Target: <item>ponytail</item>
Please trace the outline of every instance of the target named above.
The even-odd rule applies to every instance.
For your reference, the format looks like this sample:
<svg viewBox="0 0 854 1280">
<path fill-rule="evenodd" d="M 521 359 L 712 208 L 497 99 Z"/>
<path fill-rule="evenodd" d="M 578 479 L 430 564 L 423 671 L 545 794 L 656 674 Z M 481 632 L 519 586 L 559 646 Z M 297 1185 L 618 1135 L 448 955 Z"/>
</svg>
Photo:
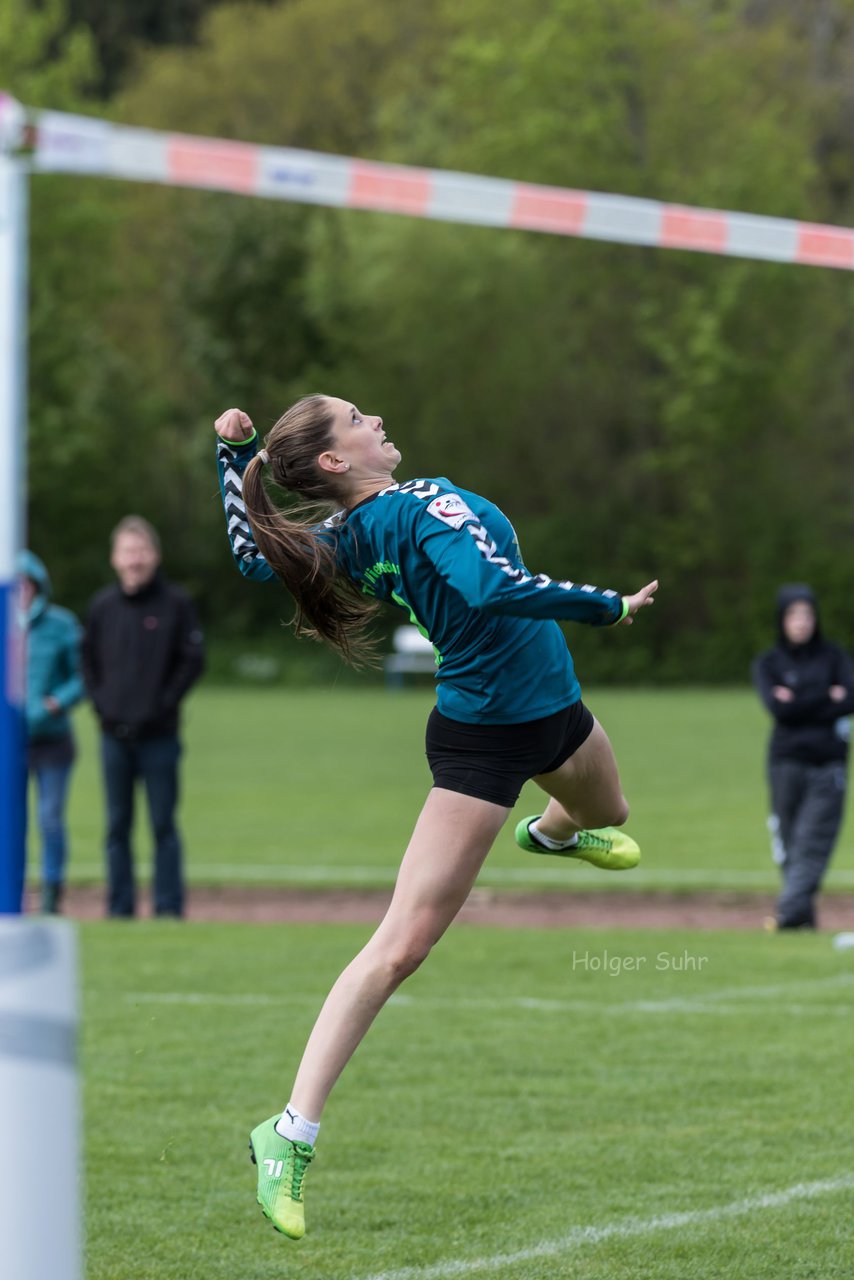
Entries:
<svg viewBox="0 0 854 1280">
<path fill-rule="evenodd" d="M 328 507 L 336 495 L 316 465 L 316 458 L 328 443 L 330 424 L 316 419 L 309 424 L 306 419 L 326 398 L 318 396 L 300 402 L 274 426 L 264 443 L 274 480 L 283 487 L 294 488 L 312 500 L 286 512 L 273 503 L 262 478 L 264 460 L 259 453 L 249 462 L 243 476 L 243 497 L 248 519 L 259 550 L 295 601 L 294 632 L 332 645 L 351 666 L 371 665 L 374 658 L 372 642 L 366 631 L 377 606 L 367 600 L 353 581 L 338 570 L 333 538 L 318 534 L 317 525 L 323 517 L 316 508 L 324 500 Z"/>
</svg>

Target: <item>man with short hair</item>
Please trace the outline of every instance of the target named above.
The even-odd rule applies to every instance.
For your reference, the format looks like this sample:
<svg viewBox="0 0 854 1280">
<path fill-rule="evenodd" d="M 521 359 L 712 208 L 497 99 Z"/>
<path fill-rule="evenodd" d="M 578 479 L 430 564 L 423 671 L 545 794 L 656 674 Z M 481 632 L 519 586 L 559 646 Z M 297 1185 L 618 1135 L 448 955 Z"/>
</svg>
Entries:
<svg viewBox="0 0 854 1280">
<path fill-rule="evenodd" d="M 136 889 L 130 840 L 136 781 L 144 781 L 154 842 L 153 913 L 159 916 L 181 917 L 185 909 L 182 847 L 174 816 L 178 800 L 179 710 L 181 701 L 204 668 L 202 633 L 194 606 L 186 593 L 169 583 L 160 570 L 161 554 L 158 532 L 141 516 L 129 515 L 119 522 L 111 536 L 111 565 L 119 581 L 99 592 L 90 603 L 83 646 L 83 677 L 101 726 L 102 763 L 107 805 L 106 857 L 108 882 L 107 914 L 116 917 L 132 917 L 136 909 Z"/>
</svg>

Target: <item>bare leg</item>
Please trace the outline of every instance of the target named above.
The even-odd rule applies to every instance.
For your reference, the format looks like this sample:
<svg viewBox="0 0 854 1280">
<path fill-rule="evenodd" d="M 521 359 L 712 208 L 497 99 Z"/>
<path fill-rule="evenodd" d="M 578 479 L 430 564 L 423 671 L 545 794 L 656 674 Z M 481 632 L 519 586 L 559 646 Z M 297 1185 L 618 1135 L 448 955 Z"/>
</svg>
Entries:
<svg viewBox="0 0 854 1280">
<path fill-rule="evenodd" d="M 536 777 L 534 781 L 552 797 L 536 827 L 554 840 L 569 840 L 577 830 L 622 825 L 628 817 L 628 805 L 622 792 L 616 760 L 609 739 L 597 720 L 590 735 L 578 750 L 557 770 Z"/>
<path fill-rule="evenodd" d="M 335 982 L 323 1006 L 306 1046 L 290 1098 L 305 1118 L 317 1122 L 330 1091 L 383 1005 L 401 982 L 417 968 L 459 912 L 490 849 L 510 810 L 504 807 L 436 787 L 429 793 L 401 864 L 390 908 L 371 939 Z"/>
</svg>

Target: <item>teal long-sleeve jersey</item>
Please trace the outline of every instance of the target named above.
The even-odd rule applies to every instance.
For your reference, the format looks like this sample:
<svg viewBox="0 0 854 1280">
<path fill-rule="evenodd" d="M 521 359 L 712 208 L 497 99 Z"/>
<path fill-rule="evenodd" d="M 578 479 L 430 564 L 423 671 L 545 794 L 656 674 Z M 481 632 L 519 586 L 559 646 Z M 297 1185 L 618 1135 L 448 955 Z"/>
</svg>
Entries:
<svg viewBox="0 0 854 1280">
<path fill-rule="evenodd" d="M 317 526 L 317 534 L 332 541 L 338 566 L 368 596 L 399 605 L 430 640 L 436 652 L 437 707 L 443 715 L 468 723 L 512 724 L 545 717 L 579 700 L 581 692 L 566 641 L 555 619 L 568 619 L 596 626 L 616 624 L 625 614 L 625 603 L 617 592 L 531 574 L 523 563 L 513 526 L 493 503 L 440 477 L 392 484 L 373 497 Z M 257 448 L 257 435 L 239 444 L 220 440 L 217 447 L 218 470 L 232 553 L 243 575 L 264 582 L 276 577 L 255 543 L 242 499 L 242 474 Z"/>
</svg>

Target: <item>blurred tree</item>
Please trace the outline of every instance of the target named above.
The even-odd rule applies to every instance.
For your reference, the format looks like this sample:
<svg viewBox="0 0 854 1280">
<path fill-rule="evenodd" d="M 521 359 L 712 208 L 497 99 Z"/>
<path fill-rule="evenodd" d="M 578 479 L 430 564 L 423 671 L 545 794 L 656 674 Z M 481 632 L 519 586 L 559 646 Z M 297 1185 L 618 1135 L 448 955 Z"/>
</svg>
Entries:
<svg viewBox="0 0 854 1280">
<path fill-rule="evenodd" d="M 112 346 L 100 318 L 114 268 L 109 255 L 110 238 L 116 222 L 104 183 L 40 175 L 31 182 L 29 359 L 30 541 L 48 560 L 60 595 L 70 592 L 78 608 L 87 579 L 86 567 L 104 561 L 104 551 L 90 537 L 97 529 L 98 458 L 102 455 L 107 418 L 99 416 L 123 397 L 117 390 L 126 356 Z M 0 8 L 0 84 L 29 106 L 71 110 L 84 110 L 97 77 L 96 51 L 89 32 L 71 20 L 66 0 L 47 0 L 37 5 L 9 0 Z"/>
<path fill-rule="evenodd" d="M 71 21 L 90 31 L 97 50 L 98 70 L 97 89 L 100 96 L 109 98 L 117 89 L 137 54 L 150 47 L 171 44 L 183 45 L 193 43 L 201 18 L 218 0 L 69 0 Z"/>
<path fill-rule="evenodd" d="M 854 617 L 844 561 L 835 553 L 853 530 L 843 487 L 854 451 L 850 418 L 851 278 L 841 273 L 239 199 L 220 195 L 105 184 L 95 212 L 91 183 L 65 179 L 67 240 L 43 246 L 45 278 L 34 301 L 45 370 L 33 403 L 34 525 L 78 592 L 89 591 L 109 526 L 132 505 L 161 525 L 174 571 L 200 593 L 218 630 L 247 631 L 289 611 L 279 595 L 241 587 L 228 561 L 210 460 L 210 421 L 224 405 L 241 402 L 265 428 L 299 392 L 325 388 L 381 413 L 405 454 L 406 474 L 448 473 L 457 483 L 490 493 L 515 520 L 531 567 L 629 588 L 656 572 L 664 583 L 659 603 L 641 628 L 604 645 L 577 628 L 572 637 L 587 673 L 628 678 L 733 678 L 766 639 L 773 587 L 783 578 L 812 575 L 840 635 Z M 658 0 L 652 7 L 602 1 L 426 0 L 414 10 L 383 0 L 292 0 L 282 5 L 221 4 L 203 18 L 193 47 L 150 52 L 113 108 L 128 122 L 798 218 L 848 207 L 844 165 L 821 141 L 845 126 L 846 100 L 837 75 L 846 62 L 854 0 L 838 0 L 844 38 L 817 69 L 816 32 L 780 6 Z"/>
<path fill-rule="evenodd" d="M 804 496 L 803 448 L 815 431 L 816 382 L 827 372 L 818 351 L 797 381 L 785 375 L 793 350 L 804 350 L 803 314 L 815 311 L 817 324 L 830 299 L 850 296 L 850 279 L 771 266 L 590 244 L 375 221 L 373 235 L 358 215 L 347 222 L 348 261 L 336 263 L 333 278 L 363 301 L 364 342 L 351 370 L 380 369 L 387 404 L 415 403 L 405 426 L 416 470 L 434 470 L 449 456 L 462 483 L 486 489 L 516 514 L 530 562 L 539 568 L 622 583 L 655 572 L 668 584 L 655 618 L 626 646 L 614 645 L 615 660 L 683 676 L 717 677 L 745 670 L 765 608 L 754 609 L 754 593 L 771 575 L 791 573 L 789 522 L 803 520 L 797 551 L 822 542 L 828 518 Z M 818 171 L 811 146 L 816 118 L 803 94 L 810 67 L 805 48 L 781 25 L 751 31 L 721 13 L 709 29 L 681 6 L 661 5 L 654 25 L 635 10 L 565 1 L 497 12 L 485 3 L 456 10 L 459 28 L 445 59 L 434 106 L 419 115 L 415 134 L 433 163 L 573 186 L 643 193 L 671 200 L 807 217 Z M 591 668 L 604 670 L 605 656 L 598 647 Z M 836 418 L 837 442 L 848 422 Z"/>
<path fill-rule="evenodd" d="M 164 49 L 147 58 L 118 104 L 125 119 L 136 124 L 341 153 L 368 153 L 381 147 L 386 118 L 404 88 L 418 79 L 441 52 L 443 33 L 439 0 L 421 0 L 418 6 L 399 6 L 388 0 L 292 0 L 275 6 L 256 2 L 221 4 L 209 13 L 192 48 Z"/>
<path fill-rule="evenodd" d="M 78 107 L 97 77 L 97 63 L 94 43 L 85 27 L 72 23 L 67 0 L 42 0 L 37 5 L 24 0 L 5 0 L 0 7 L 0 86 L 28 106 L 70 109 Z"/>
</svg>

